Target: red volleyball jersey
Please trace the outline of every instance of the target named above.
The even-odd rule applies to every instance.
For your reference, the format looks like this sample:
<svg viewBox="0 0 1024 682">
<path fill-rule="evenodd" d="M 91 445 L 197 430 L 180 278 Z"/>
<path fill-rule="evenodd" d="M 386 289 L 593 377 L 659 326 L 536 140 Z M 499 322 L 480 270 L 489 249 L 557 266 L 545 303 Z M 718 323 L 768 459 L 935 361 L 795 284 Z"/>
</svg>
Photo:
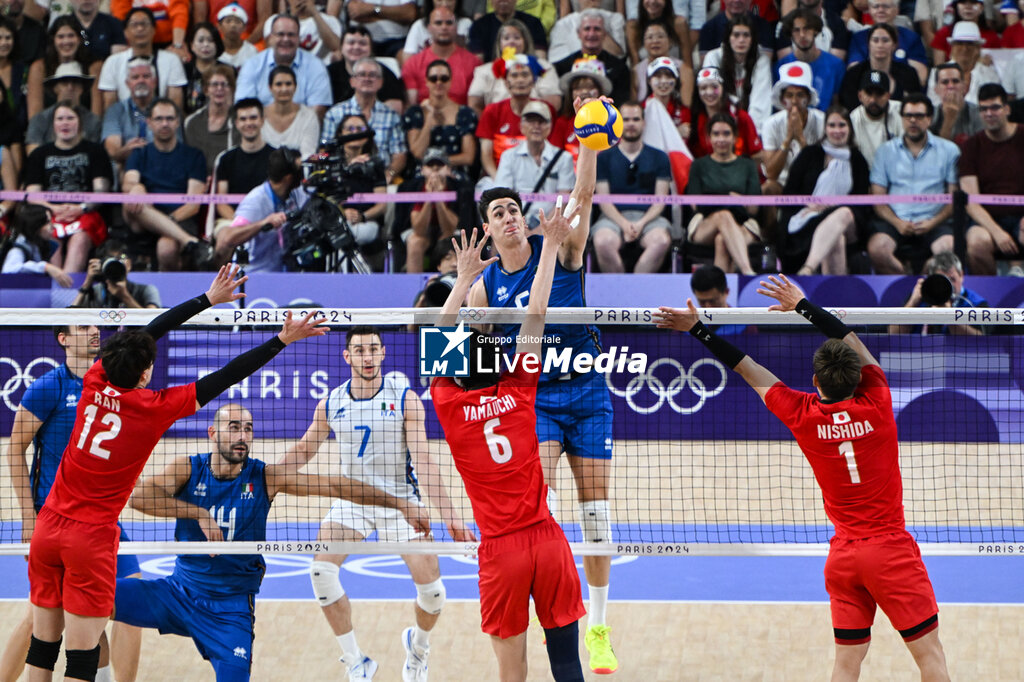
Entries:
<svg viewBox="0 0 1024 682">
<path fill-rule="evenodd" d="M 123 509 L 144 466 L 160 438 L 177 419 L 194 414 L 196 410 L 195 383 L 156 391 L 145 389 L 123 389 L 110 385 L 100 361 L 96 361 L 83 377 L 83 394 L 78 404 L 75 425 L 45 505 L 51 511 L 81 522 L 97 524 L 114 523 Z"/>
<path fill-rule="evenodd" d="M 534 407 L 539 373 L 524 371 L 521 362 L 522 356 L 517 356 L 515 370 L 503 376 L 496 386 L 470 391 L 464 390 L 450 378 L 435 378 L 431 384 L 431 397 L 474 511 L 474 517 L 484 539 L 505 535 L 533 525 L 551 516 L 546 504 L 546 490 L 536 434 L 536 415 Z"/>
<path fill-rule="evenodd" d="M 876 364 L 863 367 L 861 382 L 852 398 L 836 402 L 823 402 L 818 395 L 796 391 L 779 382 L 771 387 L 765 397 L 766 406 L 790 429 L 813 470 L 823 495 L 825 512 L 836 528 L 836 536 L 843 539 L 859 539 L 905 530 L 901 475 L 898 460 L 897 433 L 889 387 L 883 371 Z"/>
</svg>

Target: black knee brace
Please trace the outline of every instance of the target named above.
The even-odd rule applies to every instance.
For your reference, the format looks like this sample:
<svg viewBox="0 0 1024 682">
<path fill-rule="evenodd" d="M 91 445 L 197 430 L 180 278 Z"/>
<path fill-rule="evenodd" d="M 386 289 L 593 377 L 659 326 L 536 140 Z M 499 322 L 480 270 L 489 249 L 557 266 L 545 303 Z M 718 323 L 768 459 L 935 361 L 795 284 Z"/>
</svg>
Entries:
<svg viewBox="0 0 1024 682">
<path fill-rule="evenodd" d="M 38 639 L 33 635 L 30 641 L 30 645 L 26 659 L 26 665 L 32 666 L 41 669 L 53 671 L 60 651 L 62 638 L 54 642 L 49 642 Z"/>
<path fill-rule="evenodd" d="M 66 650 L 66 654 L 67 664 L 65 674 L 65 678 L 94 682 L 98 667 L 100 652 L 100 648 L 98 645 L 90 650 Z"/>
<path fill-rule="evenodd" d="M 553 678 L 557 682 L 584 682 L 581 663 L 579 658 L 578 623 L 574 622 L 566 626 L 549 629 L 545 628 L 546 646 Z"/>
</svg>

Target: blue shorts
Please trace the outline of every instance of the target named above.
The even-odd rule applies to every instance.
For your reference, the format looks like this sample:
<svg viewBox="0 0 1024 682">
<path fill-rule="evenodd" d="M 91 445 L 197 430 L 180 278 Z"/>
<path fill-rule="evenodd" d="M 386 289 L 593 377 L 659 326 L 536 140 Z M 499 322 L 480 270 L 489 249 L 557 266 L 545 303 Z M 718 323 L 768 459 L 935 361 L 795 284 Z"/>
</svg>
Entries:
<svg viewBox="0 0 1024 682">
<path fill-rule="evenodd" d="M 141 569 L 136 555 L 124 555 L 118 554 L 116 572 L 117 578 L 126 578 L 141 573 Z M 118 526 L 120 530 L 120 542 L 124 542 L 131 541 L 123 527 L 119 523 Z"/>
<path fill-rule="evenodd" d="M 191 638 L 202 656 L 213 665 L 218 682 L 250 679 L 254 630 L 254 600 L 252 595 L 246 594 L 223 598 L 212 598 L 189 589 L 172 577 L 155 580 L 119 579 L 116 588 L 114 620 L 138 627 L 157 629 L 161 634 L 173 634 Z"/>
<path fill-rule="evenodd" d="M 612 457 L 612 435 L 613 413 L 609 390 L 602 374 L 598 372 L 588 372 L 570 380 L 555 379 L 541 382 L 538 386 L 536 405 L 537 424 L 536 429 L 539 442 L 559 441 L 567 454 L 587 458 L 608 459 Z"/>
</svg>

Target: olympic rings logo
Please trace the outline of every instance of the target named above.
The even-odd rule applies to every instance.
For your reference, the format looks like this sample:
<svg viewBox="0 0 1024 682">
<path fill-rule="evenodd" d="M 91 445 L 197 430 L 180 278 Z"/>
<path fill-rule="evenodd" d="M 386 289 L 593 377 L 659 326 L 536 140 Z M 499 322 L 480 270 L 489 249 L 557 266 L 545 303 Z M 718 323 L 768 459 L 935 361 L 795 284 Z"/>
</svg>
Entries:
<svg viewBox="0 0 1024 682">
<path fill-rule="evenodd" d="M 830 309 L 828 312 L 832 315 L 841 320 L 845 318 L 847 314 L 847 311 L 840 309 Z"/>
<path fill-rule="evenodd" d="M 660 358 L 649 365 L 646 373 L 634 376 L 623 391 L 612 385 L 611 375 L 606 375 L 606 382 L 611 392 L 619 397 L 623 398 L 634 412 L 645 415 L 655 413 L 667 402 L 673 411 L 682 415 L 689 415 L 698 412 L 708 399 L 715 397 L 723 391 L 727 383 L 727 373 L 725 367 L 713 358 L 700 358 L 687 370 L 673 358 Z M 701 378 L 697 377 L 697 371 L 705 365 L 718 370 L 719 380 L 714 388 L 709 389 Z M 641 406 L 636 403 L 635 398 L 644 388 L 649 389 L 657 398 L 656 402 L 649 406 Z M 675 399 L 686 387 L 697 396 L 697 401 L 693 406 L 679 405 Z M 678 372 L 678 376 L 672 378 L 667 384 L 655 375 L 655 370 L 662 366 L 672 367 Z"/>
<path fill-rule="evenodd" d="M 0 397 L 9 410 L 16 411 L 20 400 L 14 400 L 13 397 L 22 387 L 27 388 L 34 382 L 37 377 L 33 375 L 33 371 L 39 366 L 45 366 L 45 371 L 49 371 L 60 364 L 54 359 L 47 357 L 37 358 L 28 363 L 24 369 L 14 359 L 6 357 L 0 357 L 0 366 L 7 365 L 13 369 L 14 374 L 5 380 L 0 388 Z"/>
<path fill-rule="evenodd" d="M 486 311 L 482 309 L 466 308 L 459 310 L 459 316 L 473 321 L 478 321 L 482 319 L 486 316 Z"/>
<path fill-rule="evenodd" d="M 118 323 L 127 317 L 127 314 L 124 310 L 104 310 L 99 313 L 99 315 L 102 320 Z"/>
</svg>

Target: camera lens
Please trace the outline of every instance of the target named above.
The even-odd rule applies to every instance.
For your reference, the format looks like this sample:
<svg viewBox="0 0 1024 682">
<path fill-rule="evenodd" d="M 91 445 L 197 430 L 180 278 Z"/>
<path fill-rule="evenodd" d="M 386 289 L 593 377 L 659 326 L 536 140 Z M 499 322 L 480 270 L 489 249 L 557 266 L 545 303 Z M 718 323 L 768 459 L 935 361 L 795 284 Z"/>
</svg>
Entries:
<svg viewBox="0 0 1024 682">
<path fill-rule="evenodd" d="M 127 272 L 126 267 L 120 259 L 116 258 L 108 258 L 103 263 L 101 267 L 101 272 L 104 279 L 113 282 L 125 281 Z"/>
<path fill-rule="evenodd" d="M 952 299 L 953 289 L 952 284 L 948 278 L 944 275 L 936 273 L 926 277 L 921 286 L 921 297 L 928 305 L 935 306 L 941 306 L 946 304 Z"/>
</svg>

